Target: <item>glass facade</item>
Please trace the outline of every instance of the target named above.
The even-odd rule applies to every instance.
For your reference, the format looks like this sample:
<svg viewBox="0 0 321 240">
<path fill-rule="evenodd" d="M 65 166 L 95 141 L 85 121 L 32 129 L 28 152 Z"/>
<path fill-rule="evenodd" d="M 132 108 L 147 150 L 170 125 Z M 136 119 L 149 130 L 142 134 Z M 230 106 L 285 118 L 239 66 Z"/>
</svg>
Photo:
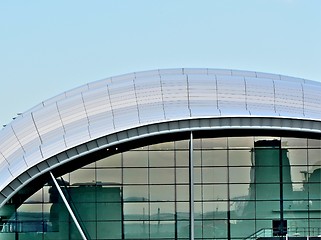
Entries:
<svg viewBox="0 0 321 240">
<path fill-rule="evenodd" d="M 59 184 L 79 221 L 82 228 L 89 239 L 190 239 L 190 226 L 194 223 L 194 239 L 255 239 L 287 234 L 291 236 L 316 236 L 321 234 L 321 141 L 315 139 L 280 137 L 251 136 L 242 137 L 200 138 L 193 140 L 193 166 L 190 165 L 190 156 L 189 139 L 162 143 L 145 146 L 110 156 L 73 171 L 58 178 Z M 26 200 L 5 205 L 0 210 L 0 239 L 8 240 L 19 239 L 81 239 L 77 229 L 52 182 L 48 181 L 44 186 Z M 194 174 L 191 183 L 190 169 Z M 190 196 L 191 187 L 194 195 Z M 192 215 L 190 209 L 194 210 Z"/>
</svg>

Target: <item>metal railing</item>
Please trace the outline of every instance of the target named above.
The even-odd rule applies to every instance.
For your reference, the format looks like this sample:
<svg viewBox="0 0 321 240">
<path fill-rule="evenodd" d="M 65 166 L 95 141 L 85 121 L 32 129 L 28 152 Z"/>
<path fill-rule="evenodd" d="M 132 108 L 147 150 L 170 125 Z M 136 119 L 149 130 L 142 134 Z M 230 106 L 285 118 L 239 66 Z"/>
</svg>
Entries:
<svg viewBox="0 0 321 240">
<path fill-rule="evenodd" d="M 291 228 L 287 228 L 287 235 L 290 237 L 297 237 L 320 236 L 321 234 L 321 227 L 289 227 Z M 259 230 L 246 238 L 243 240 L 255 240 L 259 238 L 266 237 L 273 237 L 273 229 L 271 228 L 263 228 Z"/>
</svg>

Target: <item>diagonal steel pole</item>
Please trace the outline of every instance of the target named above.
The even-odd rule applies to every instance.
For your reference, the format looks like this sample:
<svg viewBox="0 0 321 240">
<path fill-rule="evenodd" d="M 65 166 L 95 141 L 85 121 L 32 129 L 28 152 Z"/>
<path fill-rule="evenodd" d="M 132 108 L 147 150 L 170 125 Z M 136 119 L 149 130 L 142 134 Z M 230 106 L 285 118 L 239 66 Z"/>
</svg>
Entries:
<svg viewBox="0 0 321 240">
<path fill-rule="evenodd" d="M 57 181 L 54 176 L 51 172 L 49 172 L 52 179 L 63 201 L 76 226 L 80 234 L 81 235 L 83 240 L 87 240 L 87 239 L 77 219 L 70 206 L 61 189 Z"/>
</svg>

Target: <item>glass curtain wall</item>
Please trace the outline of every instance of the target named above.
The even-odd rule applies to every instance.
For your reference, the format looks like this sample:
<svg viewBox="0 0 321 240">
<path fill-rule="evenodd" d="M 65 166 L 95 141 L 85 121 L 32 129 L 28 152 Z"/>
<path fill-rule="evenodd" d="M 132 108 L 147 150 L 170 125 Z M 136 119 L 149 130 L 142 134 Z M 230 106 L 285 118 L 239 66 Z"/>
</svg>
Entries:
<svg viewBox="0 0 321 240">
<path fill-rule="evenodd" d="M 193 140 L 194 182 L 190 183 L 189 168 L 189 140 L 175 141 L 145 146 L 111 156 L 90 164 L 67 174 L 58 179 L 63 191 L 89 239 L 190 239 L 190 222 L 194 221 L 194 239 L 256 239 L 260 237 L 270 237 L 286 233 L 292 236 L 316 236 L 321 234 L 321 140 L 298 138 L 262 137 L 248 137 L 199 138 Z M 81 239 L 79 234 L 56 190 L 49 181 L 45 186 L 21 204 L 7 205 L 0 210 L 2 222 L 0 239 L 43 239 Z M 191 183 L 194 189 L 194 219 L 190 219 L 190 197 L 189 188 Z"/>
</svg>

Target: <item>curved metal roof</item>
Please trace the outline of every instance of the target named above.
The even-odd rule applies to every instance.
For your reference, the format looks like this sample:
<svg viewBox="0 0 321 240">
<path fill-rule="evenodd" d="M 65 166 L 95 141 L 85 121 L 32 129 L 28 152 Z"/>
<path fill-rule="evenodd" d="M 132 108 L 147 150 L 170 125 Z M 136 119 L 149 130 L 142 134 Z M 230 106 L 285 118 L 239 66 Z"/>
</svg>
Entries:
<svg viewBox="0 0 321 240">
<path fill-rule="evenodd" d="M 29 173 L 22 179 L 23 174 L 34 167 L 58 154 L 96 139 L 130 129 L 137 129 L 143 126 L 189 119 L 243 118 L 293 119 L 317 123 L 321 122 L 321 83 L 313 81 L 279 75 L 246 71 L 210 69 L 181 69 L 173 69 L 138 72 L 97 81 L 63 93 L 40 104 L 22 114 L 0 131 L 0 205 L 37 174 L 33 175 Z M 321 131 L 320 124 L 314 127 L 308 127 L 303 129 L 313 131 Z M 46 171 L 37 167 L 38 172 Z M 48 164 L 47 168 L 56 166 Z M 280 123 L 275 126 L 282 128 Z"/>
</svg>

